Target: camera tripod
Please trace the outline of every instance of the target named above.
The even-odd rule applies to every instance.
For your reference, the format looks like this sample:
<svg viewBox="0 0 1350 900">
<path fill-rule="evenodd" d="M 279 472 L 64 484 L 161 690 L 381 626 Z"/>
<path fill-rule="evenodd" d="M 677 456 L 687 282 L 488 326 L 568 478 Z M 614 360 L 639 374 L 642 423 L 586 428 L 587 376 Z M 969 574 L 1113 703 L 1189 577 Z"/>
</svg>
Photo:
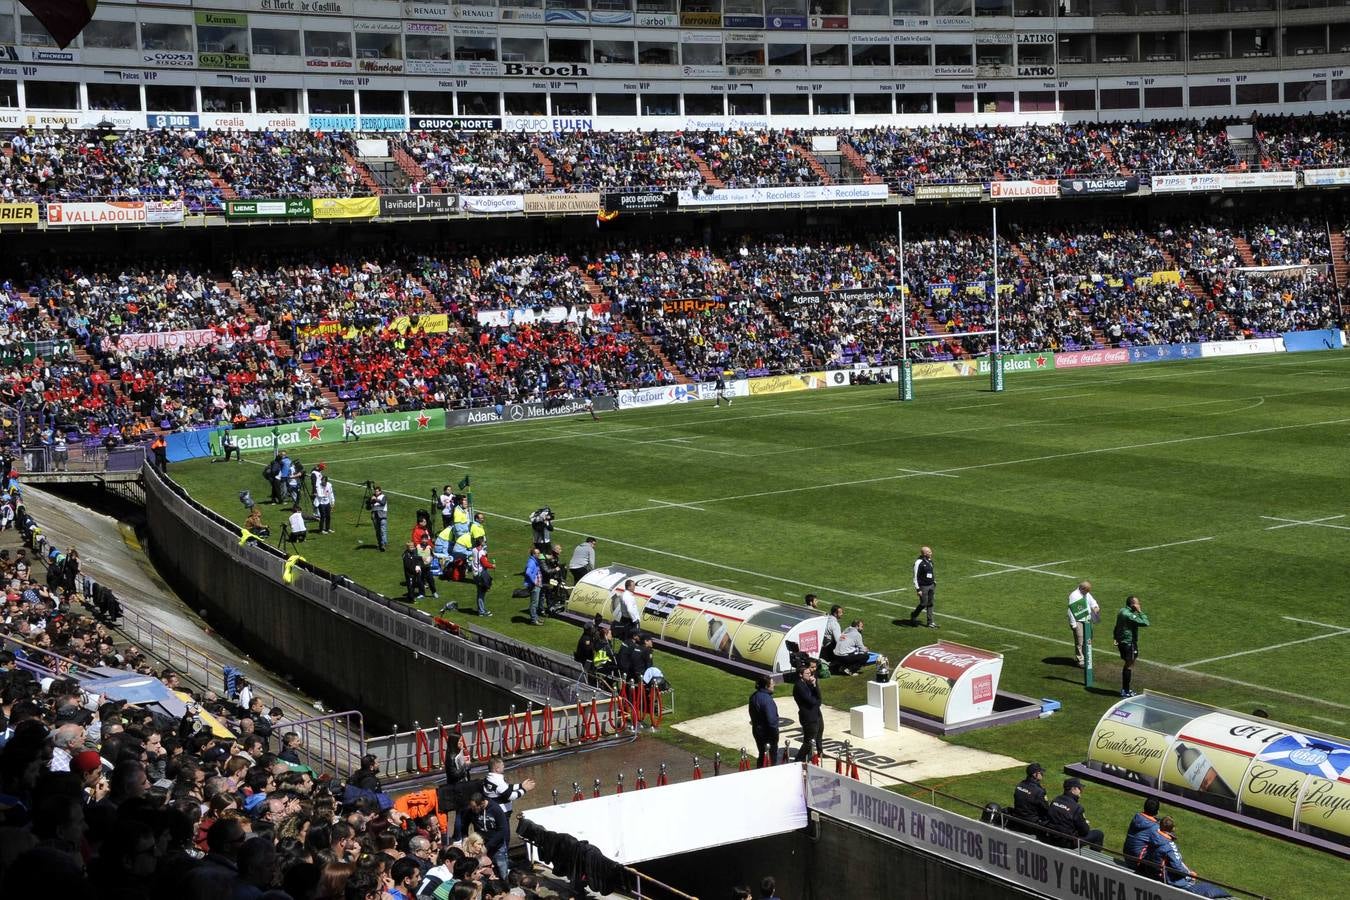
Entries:
<svg viewBox="0 0 1350 900">
<path fill-rule="evenodd" d="M 352 527 L 356 527 L 360 523 L 363 512 L 367 510 L 369 502 L 372 496 L 372 484 L 368 479 L 364 484 L 364 491 L 362 499 L 360 503 L 356 508 L 355 515 L 352 523 Z"/>
</svg>

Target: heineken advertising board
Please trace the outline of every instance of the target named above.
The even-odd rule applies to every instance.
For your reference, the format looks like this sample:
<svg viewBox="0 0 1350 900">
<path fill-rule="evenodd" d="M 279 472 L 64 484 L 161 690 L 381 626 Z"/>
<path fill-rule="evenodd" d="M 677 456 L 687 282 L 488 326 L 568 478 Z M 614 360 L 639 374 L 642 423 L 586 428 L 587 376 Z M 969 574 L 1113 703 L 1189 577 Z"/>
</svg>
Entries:
<svg viewBox="0 0 1350 900">
<path fill-rule="evenodd" d="M 340 417 L 311 421 L 280 424 L 275 426 L 237 429 L 230 431 L 242 452 L 286 450 L 341 441 L 343 437 L 343 421 Z M 356 433 L 363 438 L 405 435 L 414 433 L 440 431 L 445 428 L 445 411 L 440 408 L 420 411 L 356 416 Z M 213 454 L 221 454 L 220 439 L 223 429 L 211 435 L 211 447 Z"/>
<path fill-rule="evenodd" d="M 1003 365 L 1005 373 L 1054 370 L 1054 353 L 1050 352 L 1037 353 L 1004 354 Z M 978 357 L 978 375 L 988 375 L 990 370 L 990 360 L 988 356 Z"/>
</svg>

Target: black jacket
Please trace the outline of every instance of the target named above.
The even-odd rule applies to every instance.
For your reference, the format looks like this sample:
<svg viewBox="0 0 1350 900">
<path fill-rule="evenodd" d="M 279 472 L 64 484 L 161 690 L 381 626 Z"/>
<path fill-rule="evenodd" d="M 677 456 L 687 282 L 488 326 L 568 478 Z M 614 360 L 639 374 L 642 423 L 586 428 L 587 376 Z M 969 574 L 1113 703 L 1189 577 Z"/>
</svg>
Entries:
<svg viewBox="0 0 1350 900">
<path fill-rule="evenodd" d="M 1013 797 L 1013 814 L 1023 823 L 1033 825 L 1045 825 L 1049 817 L 1050 809 L 1046 791 L 1035 778 L 1026 778 L 1015 786 Z"/>
<path fill-rule="evenodd" d="M 800 679 L 793 686 L 793 697 L 798 707 L 799 719 L 802 725 L 823 723 L 821 711 L 822 700 L 818 683 L 808 683 Z"/>
<path fill-rule="evenodd" d="M 1053 843 L 1073 845 L 1071 841 L 1059 836 L 1064 835 L 1076 835 L 1081 838 L 1089 834 L 1090 828 L 1082 806 L 1072 794 L 1065 792 L 1050 802 L 1047 826 L 1056 833 Z"/>
</svg>

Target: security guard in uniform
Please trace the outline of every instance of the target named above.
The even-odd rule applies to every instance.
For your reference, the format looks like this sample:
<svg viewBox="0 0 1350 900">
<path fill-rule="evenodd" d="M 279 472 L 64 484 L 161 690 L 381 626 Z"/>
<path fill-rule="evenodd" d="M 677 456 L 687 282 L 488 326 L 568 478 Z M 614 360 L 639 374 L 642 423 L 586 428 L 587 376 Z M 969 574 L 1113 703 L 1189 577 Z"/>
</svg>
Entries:
<svg viewBox="0 0 1350 900">
<path fill-rule="evenodd" d="M 1008 827 L 1013 830 L 1038 836 L 1044 834 L 1050 811 L 1047 793 L 1041 783 L 1045 769 L 1039 763 L 1033 762 L 1026 767 L 1026 778 L 1015 786 L 1013 797 L 1013 817 L 1008 819 Z"/>
<path fill-rule="evenodd" d="M 1079 799 L 1082 792 L 1082 782 L 1076 778 L 1065 779 L 1063 794 L 1051 801 L 1047 824 L 1051 833 L 1044 839 L 1049 843 L 1069 849 L 1075 849 L 1084 843 L 1100 849 L 1104 839 L 1103 831 L 1091 828 Z"/>
</svg>

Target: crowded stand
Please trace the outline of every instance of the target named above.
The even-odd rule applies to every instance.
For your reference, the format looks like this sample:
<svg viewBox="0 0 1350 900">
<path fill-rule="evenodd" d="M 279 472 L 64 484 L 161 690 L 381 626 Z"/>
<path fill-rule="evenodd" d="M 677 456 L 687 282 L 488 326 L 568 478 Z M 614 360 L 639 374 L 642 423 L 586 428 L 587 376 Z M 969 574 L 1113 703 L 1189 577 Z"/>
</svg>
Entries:
<svg viewBox="0 0 1350 900">
<path fill-rule="evenodd" d="M 527 136 L 498 132 L 475 131 L 469 132 L 438 131 L 409 133 L 399 137 L 401 147 L 426 175 L 426 182 L 413 184 L 412 189 L 417 193 L 435 187 L 451 192 L 494 194 L 545 190 L 548 183 L 547 175 Z"/>
<path fill-rule="evenodd" d="M 472 897 L 537 897 L 533 868 L 512 865 L 501 837 L 504 823 L 478 813 L 471 801 L 445 814 L 396 802 L 387 791 L 377 756 L 363 756 L 351 772 L 315 771 L 300 717 L 264 699 L 237 671 L 223 665 L 220 684 L 197 685 L 124 640 L 115 628 L 124 613 L 123 602 L 83 566 L 78 548 L 55 547 L 23 504 L 23 488 L 8 456 L 0 460 L 0 568 L 5 614 L 0 620 L 0 695 L 6 715 L 0 739 L 0 889 L 5 895 L 202 900 L 215 897 L 361 898 L 434 893 L 437 887 L 473 886 Z M 128 674 L 138 674 L 130 702 L 123 682 Z"/>
<path fill-rule="evenodd" d="M 347 197 L 367 193 L 359 163 L 354 163 L 356 144 L 351 135 L 343 133 L 293 131 L 237 132 L 204 132 L 197 148 L 206 169 L 216 175 L 240 197 Z"/>
<path fill-rule="evenodd" d="M 1201 122 L 1176 122 L 905 127 L 707 132 L 590 132 L 537 134 L 476 131 L 417 131 L 392 139 L 424 174 L 410 190 L 486 194 L 703 187 L 706 173 L 729 188 L 821 182 L 808 149 L 813 135 L 835 135 L 859 157 L 866 169 L 857 176 L 878 176 L 904 194 L 920 184 L 1136 173 L 1146 184 L 1151 174 L 1225 171 L 1247 168 L 1246 156 L 1229 143 L 1224 119 Z M 352 134 L 313 131 L 113 131 L 27 128 L 7 137 L 0 158 L 0 200 L 183 199 L 192 210 L 218 211 L 225 188 L 241 197 L 352 196 L 372 191 Z M 1341 115 L 1258 119 L 1252 165 L 1268 170 L 1344 165 L 1350 158 L 1350 120 Z"/>
<path fill-rule="evenodd" d="M 201 139 L 192 132 L 155 131 L 43 130 L 28 128 L 9 137 L 0 156 L 0 201 L 33 201 L 182 199 L 192 211 L 220 208 L 219 192 L 195 155 Z"/>
</svg>

